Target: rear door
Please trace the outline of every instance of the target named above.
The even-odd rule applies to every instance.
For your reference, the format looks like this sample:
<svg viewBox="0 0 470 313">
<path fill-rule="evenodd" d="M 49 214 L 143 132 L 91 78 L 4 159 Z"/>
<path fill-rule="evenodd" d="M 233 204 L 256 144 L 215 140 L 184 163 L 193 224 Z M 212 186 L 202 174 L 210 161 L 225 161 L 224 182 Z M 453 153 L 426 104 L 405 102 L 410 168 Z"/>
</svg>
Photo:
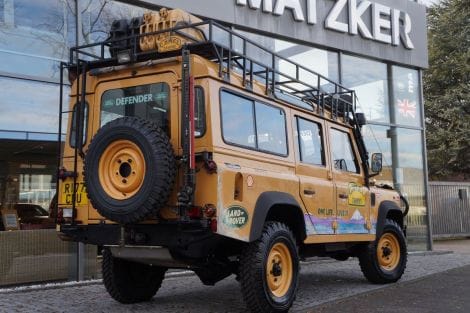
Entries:
<svg viewBox="0 0 470 313">
<path fill-rule="evenodd" d="M 101 127 L 113 120 L 125 116 L 133 116 L 152 121 L 166 132 L 176 153 L 176 147 L 179 147 L 179 109 L 177 77 L 174 73 L 162 73 L 162 74 L 109 81 L 98 84 L 95 91 L 94 102 L 93 134 Z M 89 219 L 100 219 L 102 218 L 94 208 L 89 205 Z"/>
<path fill-rule="evenodd" d="M 179 109 L 177 95 L 175 91 L 176 81 L 176 76 L 172 74 L 166 73 L 153 76 L 148 76 L 136 78 L 105 82 L 98 85 L 95 97 L 95 110 L 96 117 L 94 133 L 99 128 L 111 121 L 120 117 L 127 116 L 134 116 L 151 121 L 156 124 L 166 132 L 170 138 L 174 147 L 178 147 L 178 125 L 177 125 Z"/>
</svg>

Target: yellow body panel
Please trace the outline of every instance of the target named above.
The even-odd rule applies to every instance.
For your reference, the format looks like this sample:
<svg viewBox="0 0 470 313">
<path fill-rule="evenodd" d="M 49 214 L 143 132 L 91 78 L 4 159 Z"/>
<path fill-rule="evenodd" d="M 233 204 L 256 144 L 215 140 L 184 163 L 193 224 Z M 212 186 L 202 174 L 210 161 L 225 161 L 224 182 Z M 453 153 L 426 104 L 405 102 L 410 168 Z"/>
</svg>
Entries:
<svg viewBox="0 0 470 313">
<path fill-rule="evenodd" d="M 347 173 L 335 170 L 331 161 L 329 129 L 336 128 L 347 132 L 353 139 L 351 127 L 331 119 L 328 113 L 321 117 L 303 109 L 264 95 L 264 85 L 255 83 L 252 90 L 245 89 L 240 76 L 232 73 L 229 81 L 219 78 L 217 65 L 194 54 L 191 58 L 195 85 L 204 88 L 205 104 L 206 131 L 203 137 L 195 139 L 195 152 L 210 151 L 217 166 L 217 173 L 209 174 L 198 162 L 195 196 L 195 205 L 203 207 L 208 204 L 216 205 L 217 233 L 246 242 L 249 238 L 256 202 L 264 191 L 280 191 L 291 195 L 298 203 L 305 219 L 307 231 L 306 243 L 317 243 L 367 241 L 374 240 L 379 204 L 386 199 L 399 203 L 396 192 L 373 187 L 365 186 L 364 171 L 359 163 L 360 173 Z M 285 112 L 287 127 L 287 138 L 288 156 L 281 156 L 255 151 L 225 143 L 221 132 L 220 92 L 221 88 L 235 91 L 250 98 L 281 108 Z M 84 152 L 100 126 L 100 103 L 102 94 L 107 90 L 166 81 L 170 87 L 170 140 L 176 156 L 183 154 L 180 146 L 181 58 L 175 57 L 152 65 L 136 64 L 92 75 L 88 74 L 86 92 L 89 111 Z M 300 162 L 295 140 L 295 120 L 297 116 L 319 123 L 323 128 L 326 166 L 309 165 Z M 76 220 L 81 224 L 95 224 L 105 220 L 89 203 L 77 203 Z M 176 191 L 182 179 L 179 172 L 168 207 L 160 210 L 159 219 L 175 219 L 179 216 L 176 207 Z M 356 220 L 360 217 L 364 220 L 359 232 L 341 233 L 341 223 Z M 74 150 L 70 146 L 68 135 L 64 151 L 63 167 L 72 171 Z M 317 232 L 313 225 L 316 220 L 327 220 L 327 231 Z M 77 164 L 78 182 L 83 182 L 83 161 L 79 155 Z M 77 79 L 71 89 L 70 110 L 75 102 Z M 374 206 L 370 205 L 370 192 L 376 193 L 377 200 Z M 59 197 L 59 207 L 70 207 L 70 203 Z M 64 189 L 66 184 L 71 184 L 73 180 L 69 178 L 60 183 L 60 190 Z M 353 142 L 355 157 L 360 160 L 357 145 Z M 158 223 L 155 219 L 143 223 Z M 69 118 L 68 130 L 70 130 L 71 118 Z"/>
</svg>

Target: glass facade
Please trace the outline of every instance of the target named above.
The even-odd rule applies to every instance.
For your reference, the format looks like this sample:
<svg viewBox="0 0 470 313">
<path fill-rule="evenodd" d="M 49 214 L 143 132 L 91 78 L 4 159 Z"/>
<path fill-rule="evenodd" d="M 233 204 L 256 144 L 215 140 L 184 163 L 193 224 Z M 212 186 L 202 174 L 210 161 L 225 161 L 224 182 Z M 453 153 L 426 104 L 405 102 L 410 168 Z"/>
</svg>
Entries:
<svg viewBox="0 0 470 313">
<path fill-rule="evenodd" d="M 342 77 L 341 81 L 344 86 L 355 90 L 358 98 L 357 106 L 358 112 L 364 112 L 368 122 L 377 122 L 390 123 L 388 93 L 387 64 L 362 58 L 347 55 L 343 55 L 341 60 L 342 68 Z"/>
<path fill-rule="evenodd" d="M 0 0 L 0 112 L 0 208 L 1 212 L 0 233 L 0 286 L 23 284 L 46 281 L 85 279 L 99 276 L 97 253 L 97 248 L 59 240 L 55 228 L 55 214 L 52 210 L 55 198 L 58 146 L 57 142 L 60 63 L 68 59 L 69 48 L 77 43 L 85 43 L 106 39 L 108 30 L 114 19 L 142 13 L 144 9 L 112 1 L 36 0 Z M 65 99 L 70 91 L 66 87 L 64 93 Z"/>
<path fill-rule="evenodd" d="M 57 142 L 60 62 L 67 61 L 69 48 L 77 43 L 84 44 L 106 39 L 113 20 L 141 15 L 145 9 L 115 1 L 63 0 L 0 0 L 0 144 L 0 210 L 9 220 L 7 225 L 0 224 L 0 286 L 47 281 L 91 278 L 99 276 L 96 247 L 79 245 L 58 239 L 54 227 L 54 212 L 50 208 L 54 200 L 58 146 Z M 408 231 L 411 249 L 426 249 L 427 229 L 423 158 L 423 130 L 420 76 L 418 70 L 389 64 L 347 54 L 347 51 L 335 51 L 322 49 L 244 32 L 258 43 L 303 66 L 314 70 L 324 76 L 356 90 L 359 100 L 359 110 L 365 113 L 369 123 L 362 129 L 369 152 L 382 152 L 384 156 L 384 170 L 375 179 L 379 182 L 392 183 L 410 197 L 411 207 L 408 222 Z M 265 146 L 259 133 L 269 133 L 271 129 L 259 130 L 258 138 L 246 139 L 245 145 L 254 145 L 256 139 L 260 149 L 273 150 Z M 257 47 L 248 46 L 248 52 L 261 62 L 268 60 Z M 312 155 L 311 163 L 322 163 L 320 155 Z M 289 73 L 288 65 L 281 61 L 276 65 Z M 320 80 L 321 87 L 326 90 L 331 87 L 326 81 Z M 286 152 L 283 148 L 272 152 L 282 154 Z M 227 38 L 221 30 L 217 37 Z M 317 77 L 301 77 L 313 80 Z"/>
<path fill-rule="evenodd" d="M 392 70 L 394 97 L 394 119 L 396 124 L 418 127 L 422 127 L 421 114 L 420 91 L 418 71 L 412 69 L 395 66 L 393 65 Z"/>
</svg>

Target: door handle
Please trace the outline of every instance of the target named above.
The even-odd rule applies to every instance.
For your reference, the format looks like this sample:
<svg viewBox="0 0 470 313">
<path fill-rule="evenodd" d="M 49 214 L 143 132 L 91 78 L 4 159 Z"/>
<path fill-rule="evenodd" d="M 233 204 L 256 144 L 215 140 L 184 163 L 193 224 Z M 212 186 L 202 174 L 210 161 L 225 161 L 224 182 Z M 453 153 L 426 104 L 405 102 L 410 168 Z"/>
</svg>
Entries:
<svg viewBox="0 0 470 313">
<path fill-rule="evenodd" d="M 304 189 L 303 192 L 305 195 L 314 195 L 315 193 L 315 191 L 313 190 L 308 189 Z"/>
<path fill-rule="evenodd" d="M 348 197 L 348 195 L 346 194 L 340 194 L 337 196 L 341 199 L 347 199 Z"/>
</svg>

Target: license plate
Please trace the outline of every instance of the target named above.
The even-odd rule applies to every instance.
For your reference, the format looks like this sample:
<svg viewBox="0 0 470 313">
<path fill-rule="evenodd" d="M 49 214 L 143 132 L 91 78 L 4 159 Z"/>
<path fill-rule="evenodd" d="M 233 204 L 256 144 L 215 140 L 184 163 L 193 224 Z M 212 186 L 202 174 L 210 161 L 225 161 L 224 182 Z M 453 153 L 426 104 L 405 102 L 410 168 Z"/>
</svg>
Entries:
<svg viewBox="0 0 470 313">
<path fill-rule="evenodd" d="M 62 204 L 72 204 L 73 191 L 75 188 L 76 199 L 76 205 L 87 205 L 88 203 L 88 199 L 85 186 L 83 182 L 77 182 L 75 187 L 74 189 L 73 186 L 73 182 L 65 182 L 67 183 L 62 183 L 62 188 L 61 192 L 62 196 Z"/>
</svg>

